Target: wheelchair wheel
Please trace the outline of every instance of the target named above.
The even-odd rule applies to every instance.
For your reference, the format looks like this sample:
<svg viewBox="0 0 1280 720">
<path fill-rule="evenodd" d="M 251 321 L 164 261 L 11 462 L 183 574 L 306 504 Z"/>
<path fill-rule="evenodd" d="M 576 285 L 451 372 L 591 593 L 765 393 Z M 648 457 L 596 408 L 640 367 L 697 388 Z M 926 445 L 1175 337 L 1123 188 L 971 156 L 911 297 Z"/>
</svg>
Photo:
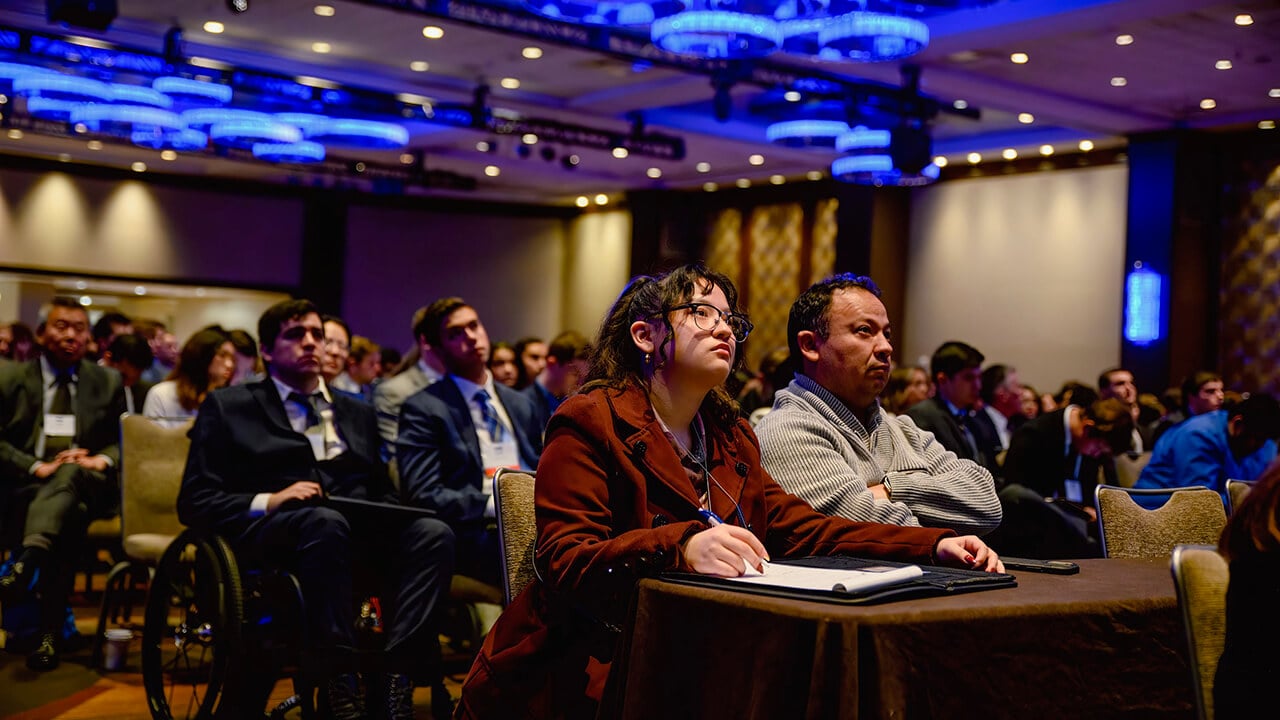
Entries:
<svg viewBox="0 0 1280 720">
<path fill-rule="evenodd" d="M 184 532 L 167 548 L 159 564 L 148 593 L 143 634 L 142 663 L 144 687 L 152 717 L 156 720 L 211 720 L 223 710 L 235 680 L 229 660 L 240 654 L 240 636 L 243 613 L 243 597 L 239 572 L 229 547 L 220 537 Z"/>
</svg>

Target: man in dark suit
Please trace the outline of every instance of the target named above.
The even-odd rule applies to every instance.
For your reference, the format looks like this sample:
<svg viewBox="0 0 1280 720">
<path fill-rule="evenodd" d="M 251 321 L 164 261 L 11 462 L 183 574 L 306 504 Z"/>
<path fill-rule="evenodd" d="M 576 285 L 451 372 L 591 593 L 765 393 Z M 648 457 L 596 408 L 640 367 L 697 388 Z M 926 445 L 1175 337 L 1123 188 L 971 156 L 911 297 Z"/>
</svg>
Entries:
<svg viewBox="0 0 1280 720">
<path fill-rule="evenodd" d="M 378 717 L 412 718 L 412 673 L 438 640 L 430 619 L 451 578 L 454 536 L 446 524 L 431 518 L 404 519 L 376 512 L 345 514 L 323 502 L 333 496 L 394 502 L 394 492 L 380 457 L 376 414 L 370 405 L 327 391 L 321 376 L 325 336 L 320 316 L 311 302 L 291 299 L 270 307 L 259 320 L 259 339 L 270 377 L 263 381 L 217 390 L 203 402 L 191 433 L 192 443 L 178 501 L 179 518 L 188 526 L 220 532 L 249 560 L 285 568 L 298 576 L 306 602 L 308 657 L 327 678 L 325 686 L 333 716 L 341 719 L 366 717 L 355 671 L 353 559 L 375 571 L 385 591 L 380 596 L 388 616 L 384 657 L 385 687 L 367 689 L 368 703 L 386 703 Z"/>
<path fill-rule="evenodd" d="M 977 412 L 981 393 L 981 367 L 984 357 L 978 350 L 962 342 L 950 341 L 941 345 L 931 357 L 931 372 L 938 389 L 935 397 L 923 401 L 908 409 L 907 414 L 917 426 L 932 433 L 941 445 L 961 458 L 975 461 L 997 476 L 1001 473 L 997 457 L 1000 450 L 1000 443 L 995 428 L 984 414 Z"/>
<path fill-rule="evenodd" d="M 529 401 L 519 392 L 494 382 L 487 366 L 490 348 L 487 333 L 475 309 L 456 296 L 437 300 L 428 307 L 422 324 L 427 340 L 447 369 L 447 377 L 410 397 L 401 408 L 396 449 L 404 503 L 433 509 L 454 528 L 457 538 L 457 572 L 494 584 L 501 584 L 500 550 L 494 524 L 493 473 L 502 466 L 534 470 L 540 457 L 542 428 Z"/>
<path fill-rule="evenodd" d="M 567 396 L 575 392 L 586 373 L 592 346 L 589 340 L 576 331 L 568 330 L 556 336 L 547 347 L 546 365 L 535 381 L 522 391 L 532 404 L 541 427 L 545 428 L 551 416 Z"/>
<path fill-rule="evenodd" d="M 0 577 L 0 601 L 12 602 L 35 590 L 40 598 L 41 643 L 26 661 L 31 670 L 48 671 L 59 665 L 58 643 L 74 572 L 73 564 L 90 520 L 114 514 L 118 505 L 119 415 L 126 409 L 120 376 L 85 360 L 90 335 L 87 310 L 72 298 L 54 298 L 41 339 L 44 354 L 37 360 L 0 366 L 0 498 L 7 535 L 21 535 L 21 546 L 9 571 Z"/>
</svg>

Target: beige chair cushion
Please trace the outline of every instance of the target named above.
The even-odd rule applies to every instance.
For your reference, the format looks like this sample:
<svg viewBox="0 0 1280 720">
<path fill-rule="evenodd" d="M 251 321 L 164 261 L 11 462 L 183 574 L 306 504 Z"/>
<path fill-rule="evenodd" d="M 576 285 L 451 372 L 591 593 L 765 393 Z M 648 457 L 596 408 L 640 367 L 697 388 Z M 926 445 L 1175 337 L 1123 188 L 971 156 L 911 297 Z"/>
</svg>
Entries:
<svg viewBox="0 0 1280 720">
<path fill-rule="evenodd" d="M 505 575 L 505 599 L 507 605 L 536 578 L 534 563 L 534 551 L 536 540 L 536 528 L 534 508 L 534 492 L 535 478 L 533 473 L 502 471 L 495 478 L 495 502 Z"/>
<path fill-rule="evenodd" d="M 121 464 L 122 514 L 126 554 L 137 561 L 154 562 L 159 556 L 153 554 L 151 547 L 155 537 L 175 537 L 184 529 L 177 517 L 176 502 L 183 475 L 190 442 L 187 433 L 191 425 L 190 420 L 173 427 L 164 427 L 141 415 L 125 415 L 121 421 Z M 142 554 L 135 556 L 129 547 L 142 548 Z M 147 539 L 131 543 L 131 536 L 141 536 Z"/>
<path fill-rule="evenodd" d="M 1106 557 L 1147 558 L 1169 557 L 1177 544 L 1196 544 L 1215 545 L 1226 523 L 1225 509 L 1220 494 L 1199 486 L 1171 490 L 1168 502 L 1157 510 L 1148 510 L 1138 505 L 1125 489 L 1105 485 L 1098 487 L 1096 499 L 1100 526 Z"/>
<path fill-rule="evenodd" d="M 1172 559 L 1172 570 L 1179 602 L 1187 632 L 1195 694 L 1200 717 L 1213 720 L 1213 690 L 1217 666 L 1224 647 L 1225 632 L 1226 596 L 1229 579 L 1229 566 L 1213 546 L 1183 545 L 1175 548 Z"/>
</svg>

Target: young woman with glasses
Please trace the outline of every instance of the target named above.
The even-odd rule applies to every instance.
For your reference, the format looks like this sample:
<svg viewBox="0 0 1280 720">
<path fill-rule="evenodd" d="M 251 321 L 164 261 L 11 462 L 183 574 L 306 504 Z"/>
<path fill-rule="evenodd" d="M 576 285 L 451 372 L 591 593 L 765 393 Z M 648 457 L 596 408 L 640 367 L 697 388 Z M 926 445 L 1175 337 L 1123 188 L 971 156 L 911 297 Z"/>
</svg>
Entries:
<svg viewBox="0 0 1280 720">
<path fill-rule="evenodd" d="M 859 523 L 823 515 L 784 491 L 761 469 L 757 440 L 722 383 L 742 361 L 741 347 L 753 326 L 736 308 L 737 292 L 726 277 L 694 264 L 660 277 L 640 277 L 630 282 L 604 320 L 584 387 L 562 405 L 548 427 L 534 492 L 538 533 L 535 562 L 539 577 L 505 611 L 487 637 L 465 683 L 457 718 L 509 717 L 513 708 L 526 708 L 529 718 L 594 718 L 635 584 L 641 578 L 672 570 L 734 577 L 772 557 L 834 553 L 1001 570 L 998 558 L 977 537 L 955 537 L 952 531 Z"/>
</svg>

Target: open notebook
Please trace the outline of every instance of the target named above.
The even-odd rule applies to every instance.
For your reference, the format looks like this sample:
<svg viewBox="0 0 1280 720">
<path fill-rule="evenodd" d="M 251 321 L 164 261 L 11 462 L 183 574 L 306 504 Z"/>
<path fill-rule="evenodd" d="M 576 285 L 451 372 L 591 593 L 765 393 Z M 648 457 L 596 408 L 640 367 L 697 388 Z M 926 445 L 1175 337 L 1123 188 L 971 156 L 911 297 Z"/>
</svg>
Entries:
<svg viewBox="0 0 1280 720">
<path fill-rule="evenodd" d="M 1016 586 L 1014 575 L 839 556 L 828 556 L 783 560 L 770 563 L 764 575 L 753 575 L 736 578 L 722 578 L 686 573 L 664 573 L 663 579 L 684 584 L 707 586 L 760 594 L 847 604 L 869 604 L 909 598 L 977 591 Z"/>
</svg>

